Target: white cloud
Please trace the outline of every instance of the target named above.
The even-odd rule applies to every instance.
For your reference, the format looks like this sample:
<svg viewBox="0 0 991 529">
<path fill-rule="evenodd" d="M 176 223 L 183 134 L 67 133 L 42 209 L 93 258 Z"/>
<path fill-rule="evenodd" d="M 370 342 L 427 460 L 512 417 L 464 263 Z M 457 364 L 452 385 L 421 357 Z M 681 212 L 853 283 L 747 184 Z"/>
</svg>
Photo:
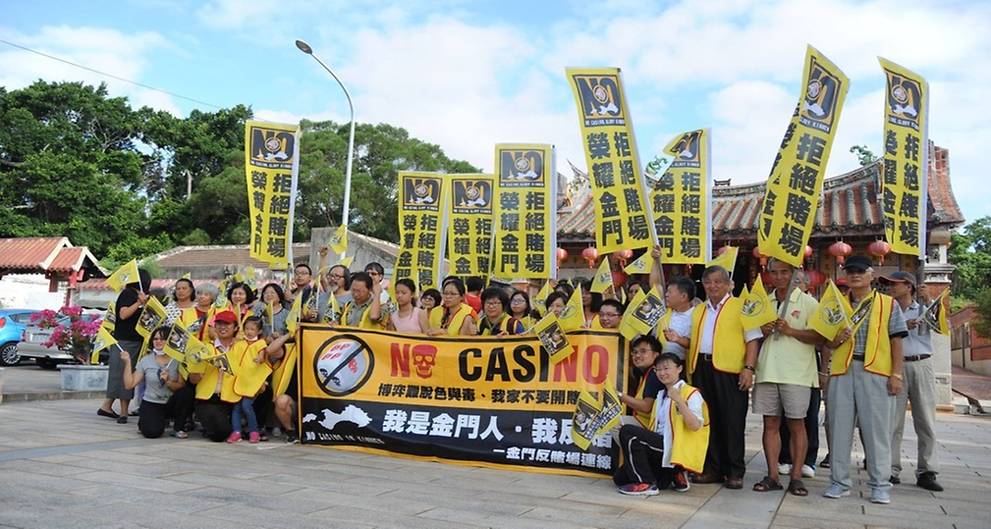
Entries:
<svg viewBox="0 0 991 529">
<path fill-rule="evenodd" d="M 34 34 L 24 34 L 0 27 L 0 33 L 5 39 L 25 47 L 95 70 L 133 81 L 140 81 L 142 75 L 150 65 L 147 56 L 152 50 L 169 45 L 159 33 L 149 32 L 127 33 L 105 28 L 61 26 L 46 26 Z M 169 95 L 134 85 L 24 50 L 5 47 L 0 49 L 0 84 L 9 90 L 27 86 L 40 79 L 48 82 L 63 81 L 82 82 L 93 85 L 106 83 L 112 96 L 128 96 L 133 107 L 145 105 L 179 115 L 179 107 Z"/>
</svg>

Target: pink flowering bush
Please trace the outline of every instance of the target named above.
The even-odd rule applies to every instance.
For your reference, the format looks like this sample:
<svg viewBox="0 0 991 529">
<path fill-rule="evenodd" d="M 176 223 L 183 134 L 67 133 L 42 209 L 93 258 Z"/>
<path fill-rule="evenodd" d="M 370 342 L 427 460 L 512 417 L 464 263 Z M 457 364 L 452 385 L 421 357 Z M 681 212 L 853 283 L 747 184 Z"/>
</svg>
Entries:
<svg viewBox="0 0 991 529">
<path fill-rule="evenodd" d="M 32 316 L 32 322 L 44 329 L 53 329 L 48 341 L 42 344 L 46 347 L 56 347 L 61 350 L 70 352 L 79 363 L 88 363 L 93 341 L 102 323 L 101 319 L 86 320 L 82 318 L 82 308 L 65 306 L 57 312 L 50 310 L 44 310 Z M 68 318 L 68 322 L 64 322 L 65 318 Z"/>
</svg>

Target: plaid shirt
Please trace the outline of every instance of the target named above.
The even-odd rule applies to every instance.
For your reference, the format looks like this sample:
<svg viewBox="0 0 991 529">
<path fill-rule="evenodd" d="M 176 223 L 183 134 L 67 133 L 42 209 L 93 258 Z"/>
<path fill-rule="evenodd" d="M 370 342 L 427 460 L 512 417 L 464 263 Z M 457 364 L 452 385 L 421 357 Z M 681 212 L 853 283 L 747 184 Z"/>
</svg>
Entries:
<svg viewBox="0 0 991 529">
<path fill-rule="evenodd" d="M 888 324 L 888 333 L 890 338 L 898 337 L 902 338 L 908 335 L 908 331 L 905 319 L 902 310 L 897 302 L 892 302 L 893 306 L 890 318 Z M 868 338 L 868 332 L 871 326 L 870 313 L 868 313 L 863 322 L 854 334 L 855 341 L 853 355 L 864 355 Z M 855 310 L 857 305 L 852 298 L 852 292 L 851 294 L 850 301 Z M 876 291 L 872 291 L 870 296 L 876 296 Z M 874 302 L 879 302 L 880 298 L 875 297 Z"/>
</svg>

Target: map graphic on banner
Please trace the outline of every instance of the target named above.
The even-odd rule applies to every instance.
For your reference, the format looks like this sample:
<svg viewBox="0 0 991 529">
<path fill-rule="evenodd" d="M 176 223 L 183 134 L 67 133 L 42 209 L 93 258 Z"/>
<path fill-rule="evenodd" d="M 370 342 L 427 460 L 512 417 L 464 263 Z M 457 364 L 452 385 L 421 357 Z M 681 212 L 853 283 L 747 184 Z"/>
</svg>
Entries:
<svg viewBox="0 0 991 529">
<path fill-rule="evenodd" d="M 801 267 L 807 245 L 814 225 L 827 164 L 838 122 L 849 86 L 849 81 L 842 71 L 817 50 L 808 45 L 804 64 L 802 92 L 796 111 L 789 124 L 769 176 L 758 228 L 758 246 L 762 254 L 779 259 L 796 267 Z"/>
<path fill-rule="evenodd" d="M 654 224 L 662 254 L 661 262 L 671 264 L 703 264 L 709 259 L 711 244 L 710 214 L 711 208 L 710 139 L 709 129 L 701 129 L 680 134 L 671 140 L 664 149 L 664 153 L 672 156 L 673 160 L 665 172 L 659 175 L 656 180 L 650 181 L 650 201 Z"/>
<path fill-rule="evenodd" d="M 291 250 L 295 201 L 298 175 L 300 130 L 298 126 L 254 121 L 247 121 L 245 125 L 245 165 L 250 224 L 250 253 L 251 257 L 270 264 L 271 268 L 286 268 L 292 261 Z"/>
<path fill-rule="evenodd" d="M 628 107 L 619 68 L 567 68 L 566 74 L 577 104 L 582 138 L 595 207 L 596 225 L 596 246 L 600 254 L 626 249 L 634 250 L 653 247 L 657 238 L 654 228 Z"/>
<path fill-rule="evenodd" d="M 493 220 L 494 224 L 492 274 L 498 278 L 546 279 L 555 277 L 556 269 L 555 253 L 557 245 L 557 183 L 553 145 L 537 144 L 496 144 L 495 151 L 496 185 Z"/>
<path fill-rule="evenodd" d="M 398 216 L 399 222 L 400 248 L 395 267 L 396 278 L 412 278 L 420 289 L 438 288 L 444 262 L 447 232 L 447 203 L 449 196 L 446 183 L 447 175 L 432 173 L 399 172 Z"/>
<path fill-rule="evenodd" d="M 884 119 L 884 151 L 881 183 L 882 193 L 881 204 L 886 237 L 894 253 L 923 257 L 926 244 L 926 228 L 928 160 L 928 123 L 929 89 L 927 81 L 917 74 L 885 59 L 879 58 L 887 82 Z"/>
<path fill-rule="evenodd" d="M 320 325 L 302 324 L 299 340 L 300 437 L 303 444 L 350 445 L 369 451 L 386 451 L 466 462 L 470 465 L 576 473 L 612 473 L 617 462 L 611 436 L 599 436 L 583 451 L 572 438 L 573 416 L 580 394 L 624 391 L 627 365 L 626 342 L 618 333 L 605 331 L 582 331 L 566 335 L 574 351 L 555 366 L 535 335 L 454 340 L 376 331 L 336 329 Z"/>
<path fill-rule="evenodd" d="M 494 183 L 494 175 L 476 174 L 451 174 L 446 177 L 451 187 L 451 196 L 449 212 L 449 254 L 453 269 L 452 274 L 460 276 L 485 276 L 489 274 L 491 267 L 490 263 L 492 247 Z"/>
</svg>

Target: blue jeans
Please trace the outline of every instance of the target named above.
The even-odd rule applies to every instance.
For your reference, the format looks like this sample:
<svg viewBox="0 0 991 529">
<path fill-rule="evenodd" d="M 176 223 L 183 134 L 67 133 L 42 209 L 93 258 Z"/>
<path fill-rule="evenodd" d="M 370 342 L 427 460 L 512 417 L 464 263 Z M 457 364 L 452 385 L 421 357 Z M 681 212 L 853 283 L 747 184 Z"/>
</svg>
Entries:
<svg viewBox="0 0 991 529">
<path fill-rule="evenodd" d="M 234 404 L 231 416 L 232 432 L 241 432 L 242 412 L 247 420 L 249 432 L 258 432 L 258 425 L 256 415 L 253 406 L 254 399 L 245 397 L 239 402 Z"/>
</svg>

